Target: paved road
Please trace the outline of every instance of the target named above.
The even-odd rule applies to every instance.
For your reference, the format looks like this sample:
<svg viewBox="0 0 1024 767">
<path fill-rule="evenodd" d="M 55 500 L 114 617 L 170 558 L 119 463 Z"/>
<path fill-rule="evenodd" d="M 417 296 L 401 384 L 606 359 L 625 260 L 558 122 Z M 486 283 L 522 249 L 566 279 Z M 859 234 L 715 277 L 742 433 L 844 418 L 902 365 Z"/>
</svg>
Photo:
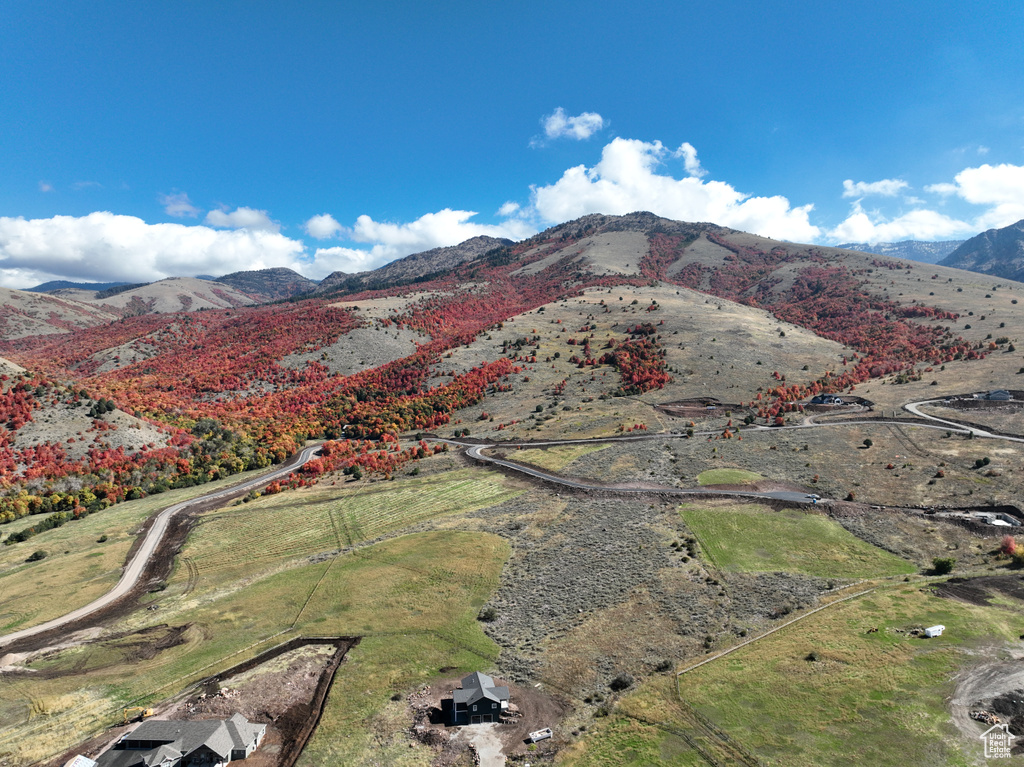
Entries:
<svg viewBox="0 0 1024 767">
<path fill-rule="evenodd" d="M 285 476 L 313 458 L 321 446 L 316 445 L 306 448 L 300 453 L 297 461 L 291 461 L 268 473 L 236 485 L 167 507 L 157 515 L 135 555 L 125 568 L 119 581 L 111 591 L 88 604 L 60 617 L 41 624 L 0 637 L 0 648 L 7 644 L 57 628 L 78 620 L 112 604 L 129 593 L 137 584 L 150 559 L 161 543 L 172 518 L 179 513 L 196 505 L 223 498 L 265 485 L 278 478 Z"/>
<path fill-rule="evenodd" d="M 113 603 L 127 594 L 136 586 L 151 557 L 160 545 L 169 523 L 175 515 L 192 506 L 264 485 L 291 472 L 311 459 L 319 449 L 319 445 L 303 449 L 296 462 L 291 462 L 269 473 L 235 486 L 171 506 L 159 513 L 136 554 L 126 567 L 117 585 L 109 592 L 88 605 L 45 623 L 0 637 L 0 648 L 15 641 L 54 629 L 85 617 Z M 684 437 L 681 433 L 647 434 L 611 437 L 478 444 L 474 442 L 436 437 L 430 439 L 464 448 L 470 457 L 564 486 L 577 489 L 626 493 L 658 493 L 676 495 L 716 495 L 746 498 L 774 499 L 811 505 L 812 497 L 802 492 L 782 491 L 761 492 L 702 488 L 652 488 L 605 485 L 557 476 L 542 470 L 483 454 L 482 450 L 503 446 L 544 447 L 561 445 L 629 442 Z M 744 429 L 744 433 L 854 425 L 882 425 L 887 424 L 946 430 L 977 437 L 1024 442 L 1024 438 L 1002 435 L 922 413 L 919 406 L 942 402 L 942 400 L 926 400 L 906 404 L 904 409 L 916 416 L 936 423 L 932 424 L 910 424 L 904 421 L 853 420 L 820 424 L 811 419 L 801 424 L 778 427 L 756 427 Z M 719 434 L 715 431 L 697 432 L 695 436 Z"/>
<path fill-rule="evenodd" d="M 490 448 L 509 447 L 537 448 L 563 445 L 608 443 L 683 438 L 683 433 L 671 432 L 598 438 L 581 438 L 577 439 L 499 442 L 482 444 L 463 440 L 432 437 L 433 440 L 465 448 L 468 456 L 477 460 L 502 466 L 518 472 L 567 487 L 579 489 L 612 491 L 622 493 L 662 493 L 676 495 L 718 495 L 749 498 L 775 499 L 812 505 L 812 496 L 801 492 L 781 491 L 763 492 L 701 488 L 651 488 L 605 485 L 557 476 L 540 469 L 486 455 L 482 451 Z M 754 426 L 741 429 L 746 434 L 768 431 L 837 427 L 855 425 L 891 425 L 947 431 L 979 437 L 1024 443 L 1024 438 L 1001 435 L 957 422 L 930 416 L 920 411 L 919 406 L 942 402 L 942 400 L 925 400 L 906 404 L 904 408 L 914 415 L 935 423 L 910 423 L 898 420 L 858 419 L 819 423 L 813 416 L 801 423 L 777 427 L 769 426 Z M 707 436 L 720 434 L 720 430 L 696 432 L 694 436 Z M 828 503 L 828 499 L 823 499 L 818 502 Z"/>
<path fill-rule="evenodd" d="M 1015 437 L 997 434 L 988 431 L 949 420 L 939 418 L 925 414 L 919 410 L 920 406 L 932 404 L 944 405 L 944 399 L 934 399 L 904 404 L 904 409 L 919 417 L 949 426 L 956 427 L 953 430 L 971 434 L 976 437 L 996 439 L 1017 442 L 1024 442 L 1024 438 Z"/>
<path fill-rule="evenodd" d="M 485 455 L 482 451 L 497 445 L 472 445 L 465 451 L 469 457 L 482 461 L 506 467 L 522 473 L 567 487 L 587 490 L 610 491 L 622 493 L 657 493 L 675 495 L 717 495 L 750 498 L 775 499 L 801 503 L 811 504 L 812 500 L 808 494 L 802 492 L 782 491 L 770 491 L 766 492 L 748 491 L 718 490 L 707 488 L 669 488 L 635 487 L 597 484 L 575 479 L 569 479 L 548 473 L 540 469 Z"/>
</svg>

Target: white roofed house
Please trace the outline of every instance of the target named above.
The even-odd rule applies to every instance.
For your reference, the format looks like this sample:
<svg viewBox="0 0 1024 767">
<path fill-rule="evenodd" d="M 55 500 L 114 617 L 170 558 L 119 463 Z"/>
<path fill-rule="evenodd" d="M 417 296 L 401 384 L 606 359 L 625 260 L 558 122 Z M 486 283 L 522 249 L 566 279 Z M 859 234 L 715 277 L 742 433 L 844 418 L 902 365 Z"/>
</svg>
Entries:
<svg viewBox="0 0 1024 767">
<path fill-rule="evenodd" d="M 479 672 L 474 672 L 462 680 L 462 689 L 453 690 L 453 702 L 449 721 L 451 725 L 476 724 L 499 721 L 502 714 L 508 707 L 510 689 L 506 686 L 495 686 L 493 678 Z"/>
</svg>

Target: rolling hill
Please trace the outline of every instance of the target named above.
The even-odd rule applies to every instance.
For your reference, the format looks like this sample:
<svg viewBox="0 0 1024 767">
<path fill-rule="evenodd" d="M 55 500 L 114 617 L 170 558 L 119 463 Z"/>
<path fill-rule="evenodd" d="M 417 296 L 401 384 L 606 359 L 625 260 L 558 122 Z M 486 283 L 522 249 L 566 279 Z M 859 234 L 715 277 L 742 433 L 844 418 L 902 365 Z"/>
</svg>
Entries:
<svg viewBox="0 0 1024 767">
<path fill-rule="evenodd" d="M 31 734 L 44 727 L 68 747 L 121 717 L 123 706 L 156 703 L 297 633 L 365 637 L 338 673 L 305 763 L 368 763 L 396 755 L 413 765 L 437 759 L 430 739 L 416 740 L 410 705 L 431 685 L 450 690 L 450 676 L 485 667 L 540 700 L 555 736 L 548 745 L 566 764 L 679 763 L 843 764 L 836 738 L 876 757 L 956 764 L 977 750 L 977 733 L 953 730 L 947 708 L 959 673 L 978 664 L 978 645 L 1001 653 L 1024 632 L 1018 582 L 999 548 L 1004 529 L 944 516 L 947 509 L 1014 510 L 1024 493 L 1024 417 L 1016 401 L 948 398 L 1000 389 L 1021 393 L 1024 284 L 882 255 L 777 241 L 714 225 L 673 221 L 640 212 L 624 216 L 587 215 L 520 242 L 476 241 L 446 253 L 421 254 L 367 282 L 343 280 L 287 302 L 128 316 L 57 335 L 17 336 L 0 343 L 0 355 L 16 364 L 0 392 L 0 454 L 6 485 L 0 496 L 0 574 L 6 583 L 0 630 L 33 625 L 81 604 L 115 576 L 135 530 L 165 492 L 199 494 L 198 486 L 278 463 L 311 440 L 325 441 L 321 454 L 291 475 L 181 526 L 180 556 L 121 613 L 60 647 L 31 648 L 6 663 L 31 684 L 0 689 L 0 757 L 19 767 L 52 755 Z M 1003 585 L 997 601 L 948 599 L 932 560 L 954 557 L 959 590 L 981 575 Z M 677 679 L 673 674 L 755 637 L 759 643 Z M 503 466 L 456 454 L 475 440 Z M 797 728 L 795 710 L 821 712 L 824 727 Z M 941 640 L 922 640 L 913 631 L 940 622 L 950 628 Z M 923 400 L 922 412 L 948 421 L 927 423 L 902 407 Z M 763 494 L 741 498 L 679 494 L 716 490 Z M 822 393 L 837 393 L 852 405 L 812 405 Z M 61 513 L 61 527 L 16 536 Z M 50 554 L 28 563 L 33 548 Z"/>
<path fill-rule="evenodd" d="M 215 279 L 216 281 L 263 302 L 292 298 L 310 293 L 317 288 L 318 283 L 304 277 L 291 269 L 281 268 L 273 268 L 260 270 L 235 272 Z"/>
<path fill-rule="evenodd" d="M 64 333 L 109 322 L 117 319 L 118 315 L 101 307 L 92 306 L 86 303 L 62 297 L 24 291 L 0 288 L 0 338 L 7 340 L 27 337 Z"/>
<path fill-rule="evenodd" d="M 169 313 L 207 309 L 222 309 L 253 304 L 257 302 L 254 298 L 226 284 L 185 277 L 166 279 L 125 289 L 121 286 L 110 291 L 60 290 L 55 292 L 56 296 L 102 307 L 105 311 L 124 316 L 134 316 L 151 313 Z"/>
<path fill-rule="evenodd" d="M 334 272 L 321 282 L 315 292 L 321 294 L 377 288 L 385 286 L 412 282 L 449 270 L 474 259 L 494 248 L 512 244 L 511 241 L 485 236 L 477 236 L 455 246 L 442 247 L 410 255 L 392 262 L 372 271 L 355 274 Z"/>
</svg>

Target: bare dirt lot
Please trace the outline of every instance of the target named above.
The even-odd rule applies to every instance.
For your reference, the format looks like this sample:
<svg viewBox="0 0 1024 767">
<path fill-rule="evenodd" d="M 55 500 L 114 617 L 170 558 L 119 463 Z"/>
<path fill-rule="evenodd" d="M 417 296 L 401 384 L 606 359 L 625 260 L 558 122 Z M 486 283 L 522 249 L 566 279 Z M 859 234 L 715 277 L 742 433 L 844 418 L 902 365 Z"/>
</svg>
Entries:
<svg viewBox="0 0 1024 767">
<path fill-rule="evenodd" d="M 334 644 L 318 642 L 299 646 L 254 665 L 250 662 L 212 678 L 181 696 L 155 708 L 155 717 L 164 720 L 188 720 L 227 719 L 235 713 L 242 713 L 248 720 L 268 724 L 267 733 L 259 749 L 246 760 L 251 767 L 289 767 L 294 763 L 319 720 L 320 711 L 334 673 L 355 640 L 344 640 Z M 59 767 L 77 753 L 94 757 L 108 748 L 133 728 L 135 724 L 115 727 L 49 762 L 45 767 Z"/>
<path fill-rule="evenodd" d="M 442 713 L 442 700 L 451 697 L 451 691 L 461 686 L 460 678 L 444 678 L 409 695 L 408 708 L 413 724 L 413 732 L 420 741 L 435 748 L 438 752 L 437 765 L 456 764 L 472 739 L 474 727 L 450 727 L 446 725 Z M 494 732 L 501 744 L 503 755 L 508 756 L 527 752 L 527 739 L 530 732 L 546 727 L 555 728 L 570 707 L 566 703 L 536 687 L 518 686 L 503 679 L 495 678 L 496 684 L 509 686 L 512 716 L 507 717 L 507 722 L 495 727 Z"/>
<path fill-rule="evenodd" d="M 1011 733 L 1024 732 L 1024 663 L 1024 642 L 1008 648 L 990 648 L 990 656 L 998 660 L 987 660 L 963 671 L 957 679 L 955 692 L 950 702 L 951 714 L 954 723 L 969 742 L 977 743 L 977 737 L 991 725 L 973 720 L 969 714 L 973 711 L 985 711 L 996 714 L 1004 722 L 1009 723 Z M 1014 754 L 1024 754 L 1024 744 L 1017 744 L 1013 750 Z"/>
<path fill-rule="evenodd" d="M 947 581 L 934 587 L 935 593 L 940 596 L 961 601 L 980 606 L 987 606 L 991 604 L 992 597 L 999 594 L 1024 601 L 1024 575 L 1006 575 L 1004 576 L 986 576 L 968 579 L 962 578 L 951 578 Z"/>
</svg>

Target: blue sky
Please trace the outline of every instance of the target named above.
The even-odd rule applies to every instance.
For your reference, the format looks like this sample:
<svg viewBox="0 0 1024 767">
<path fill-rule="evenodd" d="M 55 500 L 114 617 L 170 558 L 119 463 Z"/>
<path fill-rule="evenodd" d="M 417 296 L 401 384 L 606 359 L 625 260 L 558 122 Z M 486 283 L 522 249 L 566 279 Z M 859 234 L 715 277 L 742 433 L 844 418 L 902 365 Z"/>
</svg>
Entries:
<svg viewBox="0 0 1024 767">
<path fill-rule="evenodd" d="M 672 218 L 710 221 L 783 239 L 829 243 L 854 240 L 959 239 L 1024 218 L 1024 5 L 1018 2 L 708 3 L 702 2 L 332 3 L 218 2 L 214 3 L 60 2 L 10 0 L 0 20 L 0 286 L 25 287 L 56 277 L 84 280 L 142 280 L 282 265 L 319 279 L 334 270 L 360 271 L 397 257 L 483 233 L 518 238 L 584 213 L 647 209 Z"/>
</svg>

